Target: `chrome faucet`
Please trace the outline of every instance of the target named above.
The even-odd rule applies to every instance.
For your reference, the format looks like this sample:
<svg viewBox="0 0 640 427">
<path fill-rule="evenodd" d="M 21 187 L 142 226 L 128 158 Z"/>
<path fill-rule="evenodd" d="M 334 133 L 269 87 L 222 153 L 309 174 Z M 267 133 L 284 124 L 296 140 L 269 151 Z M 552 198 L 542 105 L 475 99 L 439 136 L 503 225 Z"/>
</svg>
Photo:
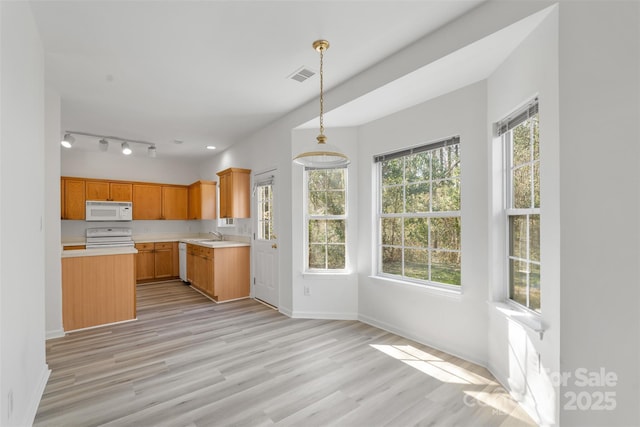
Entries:
<svg viewBox="0 0 640 427">
<path fill-rule="evenodd" d="M 215 231 L 210 231 L 209 234 L 212 234 L 215 240 L 223 241 L 224 240 L 224 236 L 222 233 Z"/>
</svg>

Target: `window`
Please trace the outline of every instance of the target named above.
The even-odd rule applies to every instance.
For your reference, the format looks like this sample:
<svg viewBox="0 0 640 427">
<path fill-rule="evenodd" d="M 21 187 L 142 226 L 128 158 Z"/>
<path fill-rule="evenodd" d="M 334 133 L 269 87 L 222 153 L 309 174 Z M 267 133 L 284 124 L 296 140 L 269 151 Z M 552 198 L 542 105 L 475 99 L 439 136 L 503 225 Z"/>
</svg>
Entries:
<svg viewBox="0 0 640 427">
<path fill-rule="evenodd" d="M 261 240 L 274 240 L 275 238 L 273 222 L 273 185 L 272 176 L 269 179 L 262 182 L 257 183 L 255 188 L 257 193 L 258 219 L 258 234 L 257 238 Z"/>
<path fill-rule="evenodd" d="M 306 271 L 338 271 L 346 269 L 346 217 L 347 213 L 346 204 L 346 191 L 347 171 L 345 167 L 335 169 L 309 169 L 305 170 L 306 190 L 307 258 Z"/>
<path fill-rule="evenodd" d="M 505 184 L 507 241 L 508 249 L 507 259 L 509 299 L 533 311 L 540 312 L 540 171 L 538 103 L 535 101 L 522 111 L 514 113 L 515 118 L 506 120 L 498 124 L 499 133 L 501 133 L 505 149 L 507 163 Z"/>
<path fill-rule="evenodd" d="M 378 275 L 391 276 L 422 284 L 450 285 L 457 287 L 461 285 L 460 150 L 459 136 L 418 147 L 375 157 L 374 161 L 378 164 L 379 181 L 378 210 L 379 229 L 378 250 Z"/>
</svg>

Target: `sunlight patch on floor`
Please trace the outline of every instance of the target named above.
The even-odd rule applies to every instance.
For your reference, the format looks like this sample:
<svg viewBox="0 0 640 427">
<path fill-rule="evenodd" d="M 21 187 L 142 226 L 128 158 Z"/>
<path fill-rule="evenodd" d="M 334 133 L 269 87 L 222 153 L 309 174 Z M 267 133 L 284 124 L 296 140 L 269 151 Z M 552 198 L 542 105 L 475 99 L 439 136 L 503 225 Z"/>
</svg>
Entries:
<svg viewBox="0 0 640 427">
<path fill-rule="evenodd" d="M 372 344 L 371 347 L 396 359 L 442 382 L 460 384 L 465 384 L 484 385 L 491 384 L 494 382 L 463 368 L 457 366 L 429 353 L 409 345 L 380 345 Z"/>
</svg>

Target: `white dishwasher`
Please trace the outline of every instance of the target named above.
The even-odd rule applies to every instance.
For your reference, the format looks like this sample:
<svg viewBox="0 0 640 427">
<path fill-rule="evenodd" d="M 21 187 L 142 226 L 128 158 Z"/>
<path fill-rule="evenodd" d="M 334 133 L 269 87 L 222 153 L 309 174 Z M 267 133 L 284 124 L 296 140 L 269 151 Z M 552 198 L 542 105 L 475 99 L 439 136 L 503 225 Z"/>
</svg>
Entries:
<svg viewBox="0 0 640 427">
<path fill-rule="evenodd" d="M 179 250 L 179 276 L 182 281 L 187 282 L 187 244 L 183 242 L 179 242 L 178 248 Z"/>
</svg>

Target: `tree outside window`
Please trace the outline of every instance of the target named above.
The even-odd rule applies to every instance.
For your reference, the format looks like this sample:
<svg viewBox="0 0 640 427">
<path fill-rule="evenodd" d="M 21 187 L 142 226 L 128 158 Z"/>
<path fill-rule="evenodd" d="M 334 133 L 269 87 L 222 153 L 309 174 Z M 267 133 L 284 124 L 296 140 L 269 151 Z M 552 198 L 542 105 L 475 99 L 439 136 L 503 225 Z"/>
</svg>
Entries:
<svg viewBox="0 0 640 427">
<path fill-rule="evenodd" d="M 306 171 L 307 209 L 306 215 L 307 229 L 307 271 L 321 271 L 342 270 L 346 269 L 346 187 L 347 169 L 343 168 L 336 169 L 321 169 L 315 170 L 311 169 Z"/>
<path fill-rule="evenodd" d="M 416 283 L 461 286 L 460 158 L 459 137 L 375 158 L 379 165 L 380 180 L 379 209 L 379 274 L 398 277 Z"/>
</svg>

